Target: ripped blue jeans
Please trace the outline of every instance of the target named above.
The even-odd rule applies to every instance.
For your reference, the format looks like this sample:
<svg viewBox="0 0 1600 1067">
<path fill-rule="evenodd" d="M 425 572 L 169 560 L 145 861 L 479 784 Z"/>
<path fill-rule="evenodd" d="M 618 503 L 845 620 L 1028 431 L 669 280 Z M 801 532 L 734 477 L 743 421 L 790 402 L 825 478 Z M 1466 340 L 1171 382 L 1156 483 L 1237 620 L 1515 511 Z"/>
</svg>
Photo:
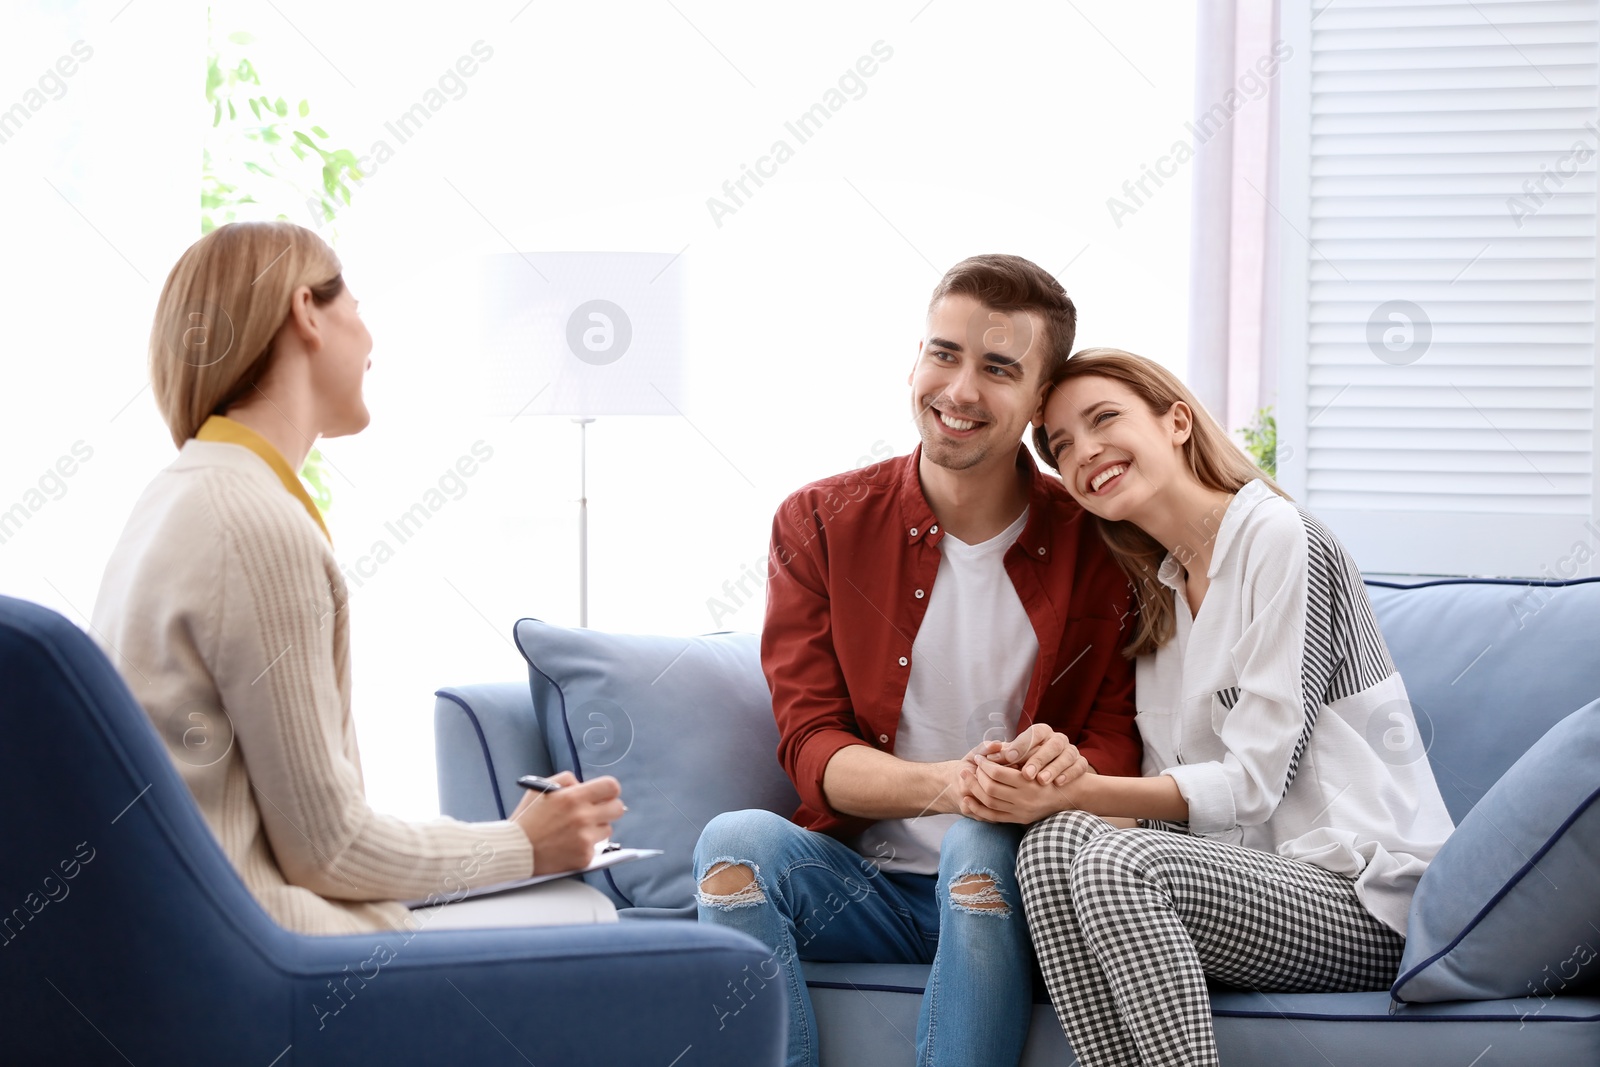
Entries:
<svg viewBox="0 0 1600 1067">
<path fill-rule="evenodd" d="M 816 1067 L 820 1050 L 812 1005 L 799 960 L 933 964 L 922 1003 L 917 1034 L 918 1065 L 1010 1067 L 1019 1061 L 1031 1021 L 1034 961 L 1015 873 L 1017 849 L 1026 827 L 960 820 L 943 837 L 938 876 L 881 871 L 871 860 L 829 836 L 799 828 L 781 816 L 761 809 L 719 814 L 703 830 L 693 859 L 697 883 L 735 867 L 746 868 L 727 877 L 743 885 L 720 895 L 699 893 L 698 920 L 738 929 L 774 948 L 763 972 L 734 976 L 723 1003 L 713 1007 L 725 1023 L 755 996 L 780 995 L 787 997 L 789 1026 L 786 1063 L 791 1067 Z"/>
</svg>

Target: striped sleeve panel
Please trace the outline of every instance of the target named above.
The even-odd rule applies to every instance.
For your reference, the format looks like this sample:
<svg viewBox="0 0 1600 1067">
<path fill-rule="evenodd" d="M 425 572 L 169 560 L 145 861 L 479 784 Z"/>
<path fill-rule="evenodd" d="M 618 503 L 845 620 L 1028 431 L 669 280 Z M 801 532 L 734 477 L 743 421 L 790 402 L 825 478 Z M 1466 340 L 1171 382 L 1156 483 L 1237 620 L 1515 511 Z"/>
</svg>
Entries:
<svg viewBox="0 0 1600 1067">
<path fill-rule="evenodd" d="M 1306 626 L 1302 670 L 1302 688 L 1305 719 L 1290 760 L 1284 791 L 1286 795 L 1297 774 L 1300 762 L 1323 705 L 1368 689 L 1394 674 L 1394 667 L 1357 567 L 1334 536 L 1313 516 L 1300 510 L 1308 541 Z"/>
</svg>

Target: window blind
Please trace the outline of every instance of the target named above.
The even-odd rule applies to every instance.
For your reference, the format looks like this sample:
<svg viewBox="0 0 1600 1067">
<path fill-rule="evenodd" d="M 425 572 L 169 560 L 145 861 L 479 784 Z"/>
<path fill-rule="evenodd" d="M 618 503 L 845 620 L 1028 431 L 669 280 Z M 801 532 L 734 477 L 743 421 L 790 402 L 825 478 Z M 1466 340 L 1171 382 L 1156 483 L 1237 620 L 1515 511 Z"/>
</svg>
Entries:
<svg viewBox="0 0 1600 1067">
<path fill-rule="evenodd" d="M 1530 575 L 1572 559 L 1575 541 L 1591 546 L 1575 573 L 1596 573 L 1588 558 L 1600 555 L 1596 502 L 1595 310 L 1596 166 L 1600 159 L 1600 5 L 1592 0 L 1520 0 L 1503 3 L 1394 3 L 1354 0 L 1307 6 L 1289 2 L 1284 32 L 1300 38 L 1300 72 L 1284 83 L 1281 177 L 1288 225 L 1283 227 L 1284 294 L 1285 444 L 1282 470 L 1287 488 L 1335 529 L 1367 571 Z"/>
</svg>

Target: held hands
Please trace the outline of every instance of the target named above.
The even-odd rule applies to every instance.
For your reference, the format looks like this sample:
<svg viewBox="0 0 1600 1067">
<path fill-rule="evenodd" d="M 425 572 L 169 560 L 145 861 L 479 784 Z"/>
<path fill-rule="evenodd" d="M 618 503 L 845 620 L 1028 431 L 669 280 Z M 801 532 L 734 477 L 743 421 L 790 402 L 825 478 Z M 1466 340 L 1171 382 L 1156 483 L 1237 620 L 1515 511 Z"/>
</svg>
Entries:
<svg viewBox="0 0 1600 1067">
<path fill-rule="evenodd" d="M 612 836 L 611 824 L 627 810 L 620 798 L 620 785 L 614 777 L 604 776 L 580 783 L 570 772 L 562 772 L 551 777 L 564 788 L 548 793 L 527 792 L 509 819 L 524 831 L 534 850 L 534 875 L 584 868 L 594 860 L 594 846 Z"/>
<path fill-rule="evenodd" d="M 959 773 L 960 809 L 962 814 L 985 821 L 1029 824 L 1056 812 L 1081 806 L 1083 777 L 1096 772 L 1066 737 L 1044 724 L 1036 724 L 1010 742 L 985 742 L 968 755 Z"/>
<path fill-rule="evenodd" d="M 1065 736 L 1044 723 L 1036 723 L 1013 740 L 1005 742 L 991 741 L 980 745 L 974 752 L 988 761 L 1018 768 L 1026 779 L 1041 783 L 1063 785 L 1083 772 L 1089 765 Z"/>
</svg>

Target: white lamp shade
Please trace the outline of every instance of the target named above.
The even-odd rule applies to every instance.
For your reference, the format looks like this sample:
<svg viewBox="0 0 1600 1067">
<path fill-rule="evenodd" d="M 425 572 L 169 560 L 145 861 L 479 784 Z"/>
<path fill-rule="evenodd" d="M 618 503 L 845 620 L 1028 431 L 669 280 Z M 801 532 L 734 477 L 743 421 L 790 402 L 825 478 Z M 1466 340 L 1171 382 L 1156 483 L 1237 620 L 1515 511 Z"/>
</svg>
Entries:
<svg viewBox="0 0 1600 1067">
<path fill-rule="evenodd" d="M 529 252 L 485 255 L 479 261 L 477 344 L 473 362 L 488 414 L 592 416 L 634 414 L 680 415 L 684 383 L 682 281 L 685 264 L 673 253 L 619 252 Z"/>
</svg>

